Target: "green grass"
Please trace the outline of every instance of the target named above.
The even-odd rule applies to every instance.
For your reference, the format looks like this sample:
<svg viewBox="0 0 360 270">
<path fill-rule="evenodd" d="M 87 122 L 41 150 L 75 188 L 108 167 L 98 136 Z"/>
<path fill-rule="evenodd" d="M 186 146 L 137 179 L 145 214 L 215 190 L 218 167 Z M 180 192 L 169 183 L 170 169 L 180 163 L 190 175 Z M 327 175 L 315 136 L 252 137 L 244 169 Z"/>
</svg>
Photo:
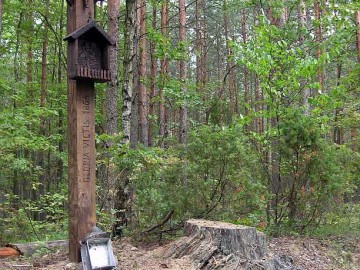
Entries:
<svg viewBox="0 0 360 270">
<path fill-rule="evenodd" d="M 321 238 L 332 237 L 350 236 L 355 237 L 360 237 L 360 204 L 346 204 L 337 211 L 326 215 L 322 224 L 317 228 L 311 231 L 307 232 L 309 236 Z"/>
</svg>

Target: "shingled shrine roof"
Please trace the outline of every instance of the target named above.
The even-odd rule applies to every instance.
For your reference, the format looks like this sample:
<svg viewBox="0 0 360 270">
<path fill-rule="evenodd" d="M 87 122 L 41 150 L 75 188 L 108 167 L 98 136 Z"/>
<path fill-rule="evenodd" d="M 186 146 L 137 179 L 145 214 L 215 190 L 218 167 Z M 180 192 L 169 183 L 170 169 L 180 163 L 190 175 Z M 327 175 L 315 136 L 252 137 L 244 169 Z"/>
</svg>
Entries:
<svg viewBox="0 0 360 270">
<path fill-rule="evenodd" d="M 81 37 L 87 40 L 95 40 L 100 43 L 107 43 L 112 45 L 115 44 L 114 40 L 99 26 L 97 25 L 95 21 L 90 21 L 90 22 L 73 32 L 64 38 L 64 40 L 73 40 L 77 39 Z"/>
</svg>

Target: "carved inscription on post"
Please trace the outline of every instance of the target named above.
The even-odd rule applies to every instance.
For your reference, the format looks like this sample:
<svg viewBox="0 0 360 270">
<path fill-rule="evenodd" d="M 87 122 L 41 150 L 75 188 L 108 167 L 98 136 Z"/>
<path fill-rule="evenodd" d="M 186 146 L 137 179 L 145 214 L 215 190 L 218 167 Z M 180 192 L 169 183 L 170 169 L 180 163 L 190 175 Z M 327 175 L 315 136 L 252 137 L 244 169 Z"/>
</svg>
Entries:
<svg viewBox="0 0 360 270">
<path fill-rule="evenodd" d="M 90 96 L 85 94 L 82 98 L 82 112 L 83 116 L 82 127 L 82 144 L 83 148 L 82 161 L 83 167 L 82 165 L 83 173 L 83 181 L 86 182 L 90 182 L 91 178 L 90 176 L 91 174 L 91 159 L 90 146 L 91 140 L 94 138 L 91 138 L 91 132 L 90 105 Z"/>
</svg>

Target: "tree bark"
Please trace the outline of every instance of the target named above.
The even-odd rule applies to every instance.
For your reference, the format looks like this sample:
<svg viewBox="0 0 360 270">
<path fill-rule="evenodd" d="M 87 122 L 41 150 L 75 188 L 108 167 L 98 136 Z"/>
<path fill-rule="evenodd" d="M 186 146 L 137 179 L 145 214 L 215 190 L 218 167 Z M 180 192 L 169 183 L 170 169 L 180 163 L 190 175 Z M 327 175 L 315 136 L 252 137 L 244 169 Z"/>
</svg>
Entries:
<svg viewBox="0 0 360 270">
<path fill-rule="evenodd" d="M 360 11 L 356 11 L 355 13 L 356 29 L 356 35 L 357 45 L 358 61 L 360 64 Z"/>
<path fill-rule="evenodd" d="M 277 269 L 279 268 L 266 267 L 273 261 L 264 259 L 266 252 L 266 239 L 263 233 L 257 232 L 255 228 L 216 221 L 212 221 L 192 219 L 185 222 L 184 231 L 186 236 L 178 240 L 172 245 L 168 246 L 164 253 L 164 257 L 169 258 L 181 258 L 185 256 L 192 261 L 196 269 Z"/>
<path fill-rule="evenodd" d="M 44 36 L 42 46 L 42 53 L 41 76 L 41 80 L 40 84 L 41 88 L 40 99 L 40 108 L 44 108 L 46 100 L 46 82 L 47 78 L 46 73 L 47 75 L 47 60 L 48 38 L 48 23 L 47 23 L 49 12 L 49 0 L 45 0 L 45 9 L 46 7 L 45 13 L 44 32 Z M 43 195 L 46 190 L 46 182 L 45 184 L 46 178 L 43 172 L 39 176 L 39 186 L 38 195 Z M 40 116 L 40 136 L 45 136 L 46 122 L 44 116 Z M 40 168 L 44 168 L 44 151 L 40 150 L 38 158 L 38 163 Z M 47 165 L 50 166 L 50 164 Z"/>
<path fill-rule="evenodd" d="M 255 111 L 257 115 L 255 119 L 256 132 L 260 134 L 262 134 L 263 131 L 262 118 L 260 115 L 260 112 L 262 108 L 262 101 L 263 103 L 261 96 L 259 82 L 258 76 L 255 73 L 254 75 L 254 85 L 255 91 L 254 89 L 255 95 Z"/>
<path fill-rule="evenodd" d="M 146 0 L 141 0 L 140 3 L 140 32 L 139 55 L 140 59 L 139 64 L 139 94 L 138 98 L 139 126 L 139 141 L 146 146 L 148 146 L 148 130 L 147 115 L 148 111 L 147 96 L 147 90 L 144 82 L 146 75 Z"/>
<path fill-rule="evenodd" d="M 107 85 L 107 89 L 105 95 L 105 117 L 104 130 L 106 134 L 113 135 L 117 132 L 118 113 L 117 111 L 118 89 L 118 53 L 119 25 L 118 27 L 119 20 L 120 0 L 109 0 L 107 5 L 108 15 L 108 32 L 111 37 L 115 40 L 115 44 L 110 47 L 110 69 L 112 73 L 111 81 Z"/>
<path fill-rule="evenodd" d="M 118 52 L 119 29 L 118 24 L 119 20 L 120 0 L 109 0 L 107 5 L 108 15 L 108 32 L 111 37 L 115 41 L 114 45 L 110 47 L 109 54 L 110 61 L 109 64 L 112 72 L 111 81 L 107 84 L 107 88 L 105 94 L 105 106 L 104 133 L 105 133 L 111 136 L 117 133 L 118 112 L 117 108 L 118 94 Z M 105 150 L 113 145 L 113 140 L 107 140 L 104 144 L 104 159 L 109 161 L 107 163 L 102 165 L 99 170 L 101 177 L 101 184 L 105 194 L 103 198 L 104 210 L 111 215 L 113 209 L 115 209 L 115 201 L 117 196 L 116 183 L 116 174 L 113 167 L 110 164 L 110 156 Z"/>
<path fill-rule="evenodd" d="M 224 15 L 223 13 L 224 24 L 224 28 L 226 45 L 226 49 L 227 63 L 226 68 L 228 76 L 229 89 L 230 115 L 232 117 L 235 113 L 235 88 L 234 75 L 233 68 L 234 64 L 232 60 L 231 61 L 232 56 L 232 52 L 230 46 L 230 36 L 229 32 L 228 11 L 227 0 L 224 0 L 223 3 Z"/>
<path fill-rule="evenodd" d="M 279 144 L 280 144 L 279 137 L 280 139 L 279 126 L 280 122 L 279 107 L 279 102 L 273 96 L 269 91 L 269 96 L 272 100 L 271 104 L 267 109 L 273 110 L 271 114 L 275 115 L 270 118 L 269 123 L 275 134 L 271 142 L 271 146 L 268 155 L 269 172 L 271 179 L 269 187 L 269 190 L 274 196 L 272 203 L 274 210 L 274 222 L 277 226 L 279 223 L 281 218 L 281 214 L 278 210 L 280 204 L 279 199 L 281 193 L 284 187 L 282 181 L 280 170 L 281 158 Z M 273 17 L 272 13 L 273 11 L 269 6 L 268 11 L 271 24 L 279 28 L 280 28 L 284 25 L 286 14 L 286 8 L 283 9 L 281 15 L 278 17 Z M 271 70 L 269 76 L 273 76 Z"/>
<path fill-rule="evenodd" d="M 338 122 L 339 118 L 338 120 L 341 110 L 341 108 L 336 108 L 335 112 L 334 125 L 333 138 L 333 142 L 339 145 L 343 143 L 342 136 L 342 130 L 339 123 Z M 337 87 L 339 87 L 341 78 L 342 66 L 341 64 L 337 64 L 336 69 L 336 83 Z"/>
<path fill-rule="evenodd" d="M 63 108 L 60 106 L 58 110 L 58 134 L 62 135 L 60 140 L 58 144 L 60 156 L 64 151 L 64 128 L 63 130 L 64 115 Z M 59 48 L 57 58 L 58 58 L 57 69 L 57 81 L 58 85 L 61 85 L 62 81 L 62 63 L 63 49 L 62 44 L 59 44 Z M 63 178 L 64 174 L 64 169 L 63 162 L 61 158 L 58 158 L 57 167 L 57 174 L 56 189 Z M 61 14 L 59 24 L 59 36 L 63 37 L 64 19 L 64 1 L 66 0 L 61 0 L 61 8 L 60 10 Z"/>
<path fill-rule="evenodd" d="M 135 73 L 134 68 L 136 61 L 135 49 L 137 45 L 136 34 L 136 14 L 137 0 L 126 0 L 125 26 L 124 33 L 124 48 L 123 71 L 122 94 L 123 105 L 122 106 L 122 129 L 124 134 L 122 140 L 122 144 L 130 144 L 134 143 L 133 133 L 134 135 L 133 126 L 134 100 L 137 100 L 134 96 L 135 79 L 134 78 Z M 115 202 L 115 208 L 119 210 L 116 215 L 117 219 L 112 232 L 116 235 L 121 235 L 123 226 L 124 228 L 131 219 L 132 205 L 132 189 L 128 173 L 124 171 L 116 188 L 117 192 L 117 198 Z"/>
<path fill-rule="evenodd" d="M 134 85 L 133 81 L 134 69 L 134 54 L 135 26 L 135 20 L 136 0 L 127 0 L 126 3 L 125 26 L 124 35 L 124 48 L 123 71 L 122 96 L 123 103 L 122 108 L 122 129 L 124 134 L 122 142 L 126 144 L 130 143 L 131 137 L 131 121 L 133 93 L 133 89 Z"/>
<path fill-rule="evenodd" d="M 187 139 L 187 131 L 188 127 L 187 126 L 188 115 L 186 103 L 186 97 L 187 89 L 186 85 L 187 71 L 187 66 L 185 60 L 181 59 L 179 62 L 179 76 L 181 87 L 181 92 L 183 100 L 180 108 L 180 119 L 179 142 L 186 145 Z M 179 42 L 183 44 L 185 43 L 186 27 L 186 19 L 185 0 L 179 0 Z M 186 54 L 186 48 L 184 52 Z"/>
<path fill-rule="evenodd" d="M 2 23 L 3 7 L 3 0 L 0 0 L 0 45 L 2 42 Z"/>
<path fill-rule="evenodd" d="M 248 71 L 246 67 L 244 65 L 243 69 L 244 79 L 244 86 L 243 84 L 244 90 L 244 114 L 246 117 L 249 113 L 250 103 L 249 92 L 248 75 Z M 242 9 L 241 14 L 241 28 L 242 34 L 243 42 L 245 45 L 247 41 L 246 24 L 246 16 L 245 9 Z"/>
<path fill-rule="evenodd" d="M 206 94 L 205 90 L 207 79 L 207 63 L 206 65 L 207 57 L 207 31 L 206 10 L 206 1 L 202 0 L 202 15 L 201 26 L 202 30 L 201 47 L 201 87 L 202 99 L 204 103 L 206 99 Z"/>
<path fill-rule="evenodd" d="M 155 106 L 155 102 L 154 100 L 156 93 L 156 77 L 157 67 L 155 55 L 155 44 L 153 40 L 150 44 L 150 93 L 149 110 L 149 114 L 150 120 L 148 123 L 148 140 L 149 146 L 152 146 L 153 142 L 154 118 L 155 114 L 154 108 Z M 152 28 L 155 32 L 156 31 L 156 27 L 157 13 L 156 5 L 153 6 L 152 15 Z"/>
<path fill-rule="evenodd" d="M 358 63 L 360 63 L 360 12 L 359 10 L 355 12 L 356 33 L 356 45 L 358 57 Z M 357 149 L 356 139 L 357 133 L 357 129 L 356 127 L 352 127 L 350 131 L 351 149 L 354 151 L 358 150 Z"/>
<path fill-rule="evenodd" d="M 196 67 L 196 85 L 199 90 L 200 88 L 201 66 L 201 42 L 200 23 L 200 8 L 202 0 L 196 0 L 195 3 L 195 47 Z"/>
<path fill-rule="evenodd" d="M 304 37 L 302 33 L 303 30 L 306 29 L 306 6 L 304 0 L 300 0 L 298 11 L 299 32 L 299 42 L 301 46 L 304 40 Z M 304 89 L 302 91 L 302 107 L 303 105 L 305 115 L 309 115 L 310 111 L 310 107 L 308 101 L 308 100 L 310 96 L 310 92 L 309 88 L 305 86 L 305 82 L 301 80 L 301 85 Z"/>
<path fill-rule="evenodd" d="M 166 79 L 168 71 L 168 60 L 165 54 L 160 61 L 160 80 L 159 95 L 158 93 L 159 99 L 158 119 L 159 131 L 159 146 L 163 148 L 164 144 L 166 125 L 166 114 L 165 101 L 163 93 L 163 88 L 165 87 Z M 168 10 L 167 0 L 163 0 L 161 10 L 161 32 L 164 39 L 168 38 Z"/>
<path fill-rule="evenodd" d="M 63 108 L 60 106 L 58 110 L 58 133 L 63 137 L 59 140 L 58 145 L 58 150 L 61 155 L 64 151 L 64 134 L 63 125 L 64 117 Z M 57 77 L 57 82 L 59 86 L 61 85 L 62 81 L 62 64 L 63 48 L 61 43 L 57 46 L 59 46 L 58 54 Z M 58 158 L 57 167 L 57 187 L 63 178 L 64 170 L 63 162 L 61 158 Z M 63 26 L 64 2 L 66 0 L 61 0 L 61 8 L 60 10 L 61 14 L 59 24 L 59 36 L 63 36 L 63 30 L 64 24 Z"/>
<path fill-rule="evenodd" d="M 28 96 L 27 102 L 33 102 L 33 89 L 32 85 L 33 77 L 33 71 L 32 67 L 33 57 L 32 43 L 33 39 L 32 37 L 33 31 L 32 32 L 33 22 L 33 17 L 32 10 L 29 10 L 27 16 L 27 23 L 29 23 L 30 27 L 27 32 L 27 38 L 26 36 L 27 42 L 27 54 L 26 71 L 27 69 L 26 76 L 26 90 L 27 98 Z M 27 3 L 29 7 L 32 7 L 33 0 L 28 0 Z"/>
<path fill-rule="evenodd" d="M 322 41 L 322 29 L 320 19 L 321 21 L 321 12 L 322 8 L 320 6 L 322 0 L 314 0 L 314 14 L 316 22 L 315 38 L 316 42 L 316 57 L 319 62 L 322 54 L 322 49 L 321 45 Z M 324 86 L 324 74 L 323 70 L 322 65 L 323 64 L 319 63 L 319 67 L 317 73 L 317 80 L 319 84 L 320 88 L 320 91 L 323 92 L 325 91 Z"/>
</svg>

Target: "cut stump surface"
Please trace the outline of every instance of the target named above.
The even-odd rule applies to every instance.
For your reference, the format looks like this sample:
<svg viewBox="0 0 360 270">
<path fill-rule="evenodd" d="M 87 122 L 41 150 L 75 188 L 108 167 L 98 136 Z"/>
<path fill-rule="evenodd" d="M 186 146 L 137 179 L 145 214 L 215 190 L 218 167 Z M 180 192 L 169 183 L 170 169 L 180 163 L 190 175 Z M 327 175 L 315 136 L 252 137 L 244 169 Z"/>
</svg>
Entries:
<svg viewBox="0 0 360 270">
<path fill-rule="evenodd" d="M 178 258 L 187 257 L 196 265 L 196 269 L 240 269 L 255 270 L 259 269 L 276 270 L 292 270 L 291 263 L 287 258 L 267 258 L 266 242 L 265 235 L 252 227 L 238 225 L 222 222 L 197 219 L 192 219 L 185 222 L 184 230 L 186 236 L 175 242 L 165 251 L 164 256 L 170 258 Z"/>
</svg>

